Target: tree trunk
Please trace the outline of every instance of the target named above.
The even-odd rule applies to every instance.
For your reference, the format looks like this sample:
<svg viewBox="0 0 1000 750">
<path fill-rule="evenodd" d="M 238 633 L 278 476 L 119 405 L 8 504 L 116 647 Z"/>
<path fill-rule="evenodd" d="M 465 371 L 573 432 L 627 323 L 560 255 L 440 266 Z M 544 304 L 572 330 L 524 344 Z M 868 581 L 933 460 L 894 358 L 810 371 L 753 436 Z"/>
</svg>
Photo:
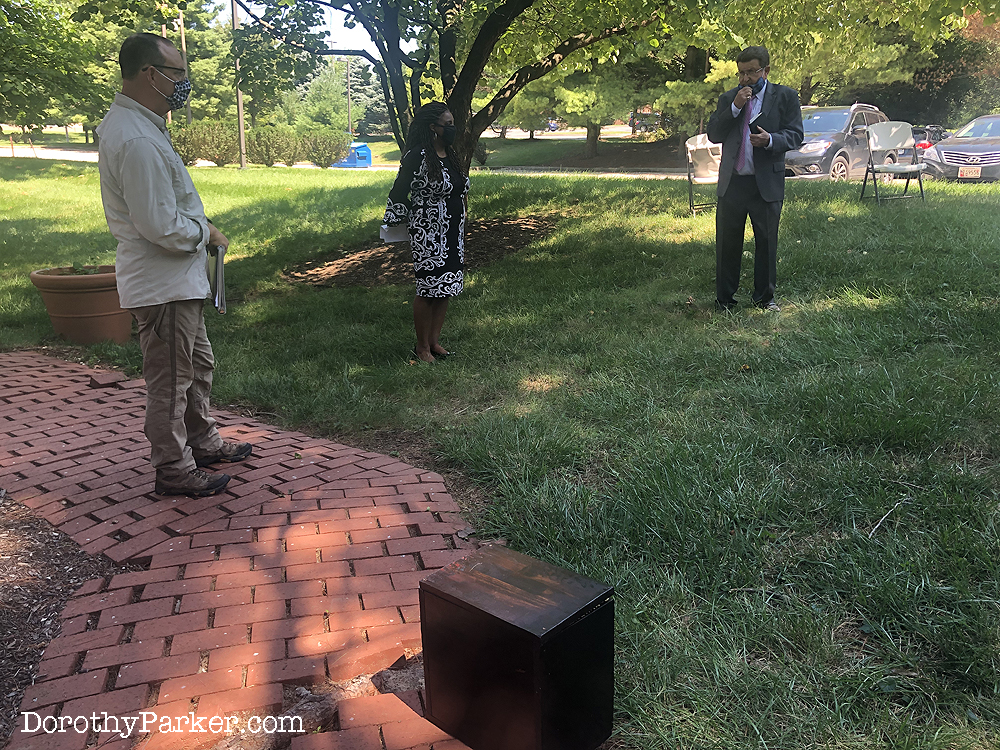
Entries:
<svg viewBox="0 0 1000 750">
<path fill-rule="evenodd" d="M 470 104 L 463 106 L 451 100 L 447 100 L 447 104 L 455 119 L 456 139 L 453 147 L 456 154 L 463 163 L 463 169 L 468 173 L 473 158 L 476 145 L 478 141 L 478 134 L 473 134 L 471 124 L 472 117 Z"/>
<path fill-rule="evenodd" d="M 586 127 L 587 131 L 586 142 L 584 154 L 585 160 L 597 157 L 597 146 L 601 130 L 601 124 L 588 123 Z"/>
<path fill-rule="evenodd" d="M 811 76 L 807 76 L 802 82 L 799 89 L 800 103 L 803 106 L 808 106 L 811 100 L 811 98 L 815 90 L 815 86 L 813 85 Z"/>
<path fill-rule="evenodd" d="M 529 140 L 535 140 L 535 130 L 531 129 L 533 130 L 529 130 Z"/>
<path fill-rule="evenodd" d="M 684 81 L 690 81 L 701 80 L 706 72 L 707 52 L 694 46 L 688 46 L 686 50 L 684 70 Z"/>
</svg>

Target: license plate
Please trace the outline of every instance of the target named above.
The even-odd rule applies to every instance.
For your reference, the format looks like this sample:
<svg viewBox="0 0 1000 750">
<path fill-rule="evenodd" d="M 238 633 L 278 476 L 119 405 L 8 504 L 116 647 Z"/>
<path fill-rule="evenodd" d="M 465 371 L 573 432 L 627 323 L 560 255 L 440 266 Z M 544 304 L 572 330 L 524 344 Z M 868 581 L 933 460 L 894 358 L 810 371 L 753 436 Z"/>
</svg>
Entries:
<svg viewBox="0 0 1000 750">
<path fill-rule="evenodd" d="M 981 167 L 977 166 L 974 167 L 970 166 L 959 167 L 958 176 L 960 178 L 977 179 L 981 178 Z"/>
</svg>

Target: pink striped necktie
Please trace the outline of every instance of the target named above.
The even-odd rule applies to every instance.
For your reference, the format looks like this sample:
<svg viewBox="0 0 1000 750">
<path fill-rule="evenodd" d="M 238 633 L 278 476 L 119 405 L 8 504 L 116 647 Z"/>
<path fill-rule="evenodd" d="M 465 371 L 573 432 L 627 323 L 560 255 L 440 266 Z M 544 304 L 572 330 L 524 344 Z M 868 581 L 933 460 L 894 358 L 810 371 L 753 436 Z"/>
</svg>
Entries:
<svg viewBox="0 0 1000 750">
<path fill-rule="evenodd" d="M 751 95 L 744 107 L 741 128 L 741 141 L 736 160 L 736 171 L 743 172 L 747 166 L 748 155 L 750 148 L 750 124 L 752 104 L 755 95 Z"/>
</svg>

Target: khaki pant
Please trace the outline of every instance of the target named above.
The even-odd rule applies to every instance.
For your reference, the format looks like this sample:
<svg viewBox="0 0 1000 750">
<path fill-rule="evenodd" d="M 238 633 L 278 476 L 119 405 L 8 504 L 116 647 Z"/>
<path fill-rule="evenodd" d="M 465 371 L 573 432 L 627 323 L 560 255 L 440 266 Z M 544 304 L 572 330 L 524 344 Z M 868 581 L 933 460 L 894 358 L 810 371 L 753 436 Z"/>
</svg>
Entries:
<svg viewBox="0 0 1000 750">
<path fill-rule="evenodd" d="M 204 300 L 184 300 L 129 310 L 137 322 L 143 359 L 143 374 L 148 388 L 144 432 L 151 445 L 151 462 L 154 468 L 167 474 L 186 473 L 196 467 L 192 449 L 204 453 L 217 451 L 223 442 L 209 413 L 209 403 L 214 365 L 213 352 L 206 333 L 203 314 Z"/>
</svg>

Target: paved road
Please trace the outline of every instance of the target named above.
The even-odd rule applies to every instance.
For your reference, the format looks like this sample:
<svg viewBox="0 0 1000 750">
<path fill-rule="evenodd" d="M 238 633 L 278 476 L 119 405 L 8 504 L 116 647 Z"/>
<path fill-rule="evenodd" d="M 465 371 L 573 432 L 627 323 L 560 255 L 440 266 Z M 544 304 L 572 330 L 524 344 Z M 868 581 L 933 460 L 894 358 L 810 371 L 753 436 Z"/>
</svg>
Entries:
<svg viewBox="0 0 1000 750">
<path fill-rule="evenodd" d="M 16 144 L 12 147 L 8 144 L 0 146 L 0 156 L 13 156 L 23 158 L 39 158 L 72 161 L 97 162 L 98 154 L 96 150 L 91 151 L 63 149 L 38 145 L 33 147 L 28 145 Z"/>
<path fill-rule="evenodd" d="M 544 140 L 549 139 L 585 139 L 587 134 L 586 128 L 566 128 L 555 131 L 535 131 L 535 138 Z M 601 131 L 601 138 L 606 139 L 610 137 L 623 137 L 632 135 L 631 127 L 624 125 L 604 126 Z M 510 140 L 527 140 L 530 136 L 529 132 L 514 128 L 509 128 L 504 137 Z M 495 138 L 499 135 L 488 128 L 482 135 L 483 138 Z"/>
</svg>

